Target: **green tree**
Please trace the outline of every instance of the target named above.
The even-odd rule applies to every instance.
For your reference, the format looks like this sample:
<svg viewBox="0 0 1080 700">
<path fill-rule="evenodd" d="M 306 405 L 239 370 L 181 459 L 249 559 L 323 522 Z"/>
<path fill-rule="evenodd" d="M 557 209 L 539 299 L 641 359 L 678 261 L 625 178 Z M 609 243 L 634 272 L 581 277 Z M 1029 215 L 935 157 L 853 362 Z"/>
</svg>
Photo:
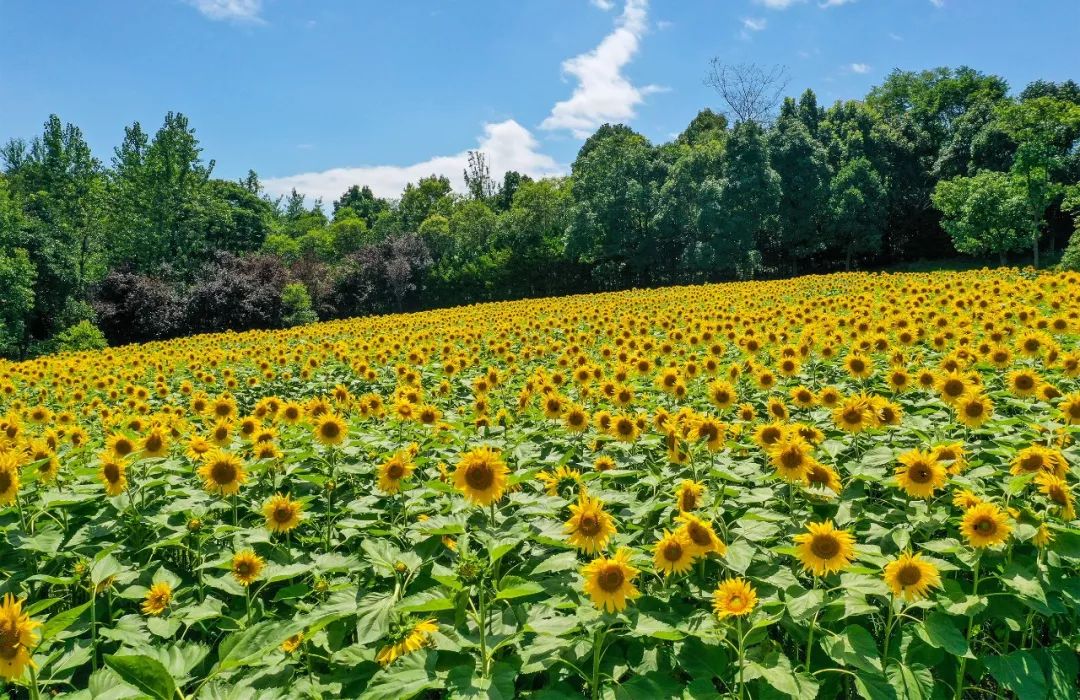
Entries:
<svg viewBox="0 0 1080 700">
<path fill-rule="evenodd" d="M 780 194 L 778 202 L 778 234 L 773 253 L 787 264 L 793 272 L 797 272 L 799 261 L 822 252 L 825 247 L 822 229 L 826 220 L 829 194 L 829 173 L 826 153 L 797 115 L 790 117 L 781 116 L 769 136 L 770 164 L 779 176 Z"/>
<path fill-rule="evenodd" d="M 0 356 L 19 356 L 25 346 L 31 313 L 34 308 L 35 296 L 34 288 L 36 275 L 35 269 L 26 250 L 21 248 L 7 249 L 0 248 Z"/>
<path fill-rule="evenodd" d="M 508 253 L 506 280 L 512 296 L 531 296 L 546 295 L 573 290 L 575 284 L 580 284 L 574 265 L 564 255 L 566 230 L 572 204 L 571 186 L 568 180 L 564 178 L 521 182 L 516 190 L 510 210 L 500 217 L 500 239 L 506 242 Z"/>
<path fill-rule="evenodd" d="M 1035 268 L 1039 266 L 1039 246 L 1044 218 L 1048 208 L 1063 197 L 1066 183 L 1062 182 L 1070 154 L 1080 134 L 1080 105 L 1047 97 L 1040 97 L 1002 106 L 997 113 L 1002 129 L 1018 144 L 1010 171 L 1021 184 L 1028 214 L 1029 230 Z"/>
<path fill-rule="evenodd" d="M 829 210 L 830 218 L 828 227 L 831 245 L 843 256 L 845 270 L 851 270 L 857 256 L 877 253 L 881 251 L 883 225 L 886 203 L 886 193 L 879 174 L 867 158 L 857 157 L 844 165 L 835 175 L 830 186 Z"/>
<path fill-rule="evenodd" d="M 294 282 L 285 285 L 282 290 L 281 297 L 283 324 L 288 327 L 313 323 L 319 320 L 313 309 L 311 296 L 303 283 Z"/>
<path fill-rule="evenodd" d="M 451 184 L 447 177 L 433 175 L 422 179 L 417 184 L 407 183 L 397 209 L 402 230 L 408 232 L 416 232 L 422 222 L 432 214 L 439 213 L 448 216 L 452 208 Z"/>
<path fill-rule="evenodd" d="M 1027 233 L 1027 210 L 1022 188 L 1009 174 L 984 170 L 973 177 L 959 177 L 938 182 L 933 197 L 934 204 L 943 214 L 942 225 L 952 238 L 955 247 L 959 252 L 973 255 L 998 254 L 1000 264 L 1005 265 L 1005 254 L 1025 247 L 1029 240 Z"/>
<path fill-rule="evenodd" d="M 390 209 L 390 204 L 387 200 L 375 196 L 370 187 L 353 185 L 337 200 L 333 204 L 333 217 L 335 221 L 341 218 L 349 218 L 353 216 L 363 219 L 368 228 L 372 228 L 379 214 Z"/>
</svg>

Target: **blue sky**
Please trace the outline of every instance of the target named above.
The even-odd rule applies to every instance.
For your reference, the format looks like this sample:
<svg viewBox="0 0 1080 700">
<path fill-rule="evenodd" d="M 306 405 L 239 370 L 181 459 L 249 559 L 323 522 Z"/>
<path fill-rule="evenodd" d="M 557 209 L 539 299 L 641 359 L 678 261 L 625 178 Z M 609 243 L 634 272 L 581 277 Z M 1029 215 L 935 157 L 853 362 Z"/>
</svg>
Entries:
<svg viewBox="0 0 1080 700">
<path fill-rule="evenodd" d="M 0 139 L 35 136 L 50 112 L 81 126 L 97 156 L 108 161 L 125 125 L 137 120 L 153 132 L 168 109 L 187 113 L 220 177 L 237 178 L 253 167 L 276 193 L 293 187 L 330 201 L 352 183 L 372 185 L 381 195 L 397 195 L 404 182 L 437 171 L 459 181 L 467 149 L 482 147 L 497 172 L 512 168 L 538 175 L 565 173 L 585 135 L 605 121 L 627 123 L 659 143 L 680 132 L 701 107 L 721 105 L 702 79 L 712 55 L 727 61 L 787 64 L 792 94 L 812 86 L 823 104 L 862 96 L 891 70 L 966 65 L 1004 76 L 1017 91 L 1032 79 L 1080 79 L 1080 0 L 383 0 L 0 0 Z"/>
</svg>

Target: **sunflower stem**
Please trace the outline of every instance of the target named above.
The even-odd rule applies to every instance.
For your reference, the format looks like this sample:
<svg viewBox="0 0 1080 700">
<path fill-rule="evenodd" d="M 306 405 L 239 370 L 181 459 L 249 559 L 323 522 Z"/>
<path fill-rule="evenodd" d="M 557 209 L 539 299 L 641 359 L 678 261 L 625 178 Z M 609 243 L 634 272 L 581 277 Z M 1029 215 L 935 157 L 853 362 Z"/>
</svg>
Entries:
<svg viewBox="0 0 1080 700">
<path fill-rule="evenodd" d="M 807 644 L 806 648 L 804 665 L 807 673 L 811 673 L 811 657 L 813 646 L 816 622 L 820 610 L 820 606 L 815 612 L 811 619 L 809 627 Z M 813 576 L 813 590 L 818 589 L 818 576 Z"/>
<path fill-rule="evenodd" d="M 487 617 L 487 612 L 485 591 L 482 582 L 479 588 L 479 616 L 478 623 L 480 636 L 481 654 L 482 675 L 487 678 L 489 664 L 486 635 Z"/>
<path fill-rule="evenodd" d="M 32 662 L 29 666 L 30 676 L 29 695 L 31 700 L 39 700 L 40 697 L 36 669 Z"/>
<path fill-rule="evenodd" d="M 965 675 L 966 664 L 967 656 L 960 656 L 958 671 L 955 687 L 955 700 L 961 700 Z M 977 597 L 978 587 L 980 579 L 980 569 L 982 554 L 981 549 L 976 557 L 973 569 L 973 584 L 972 597 Z M 968 613 L 968 624 L 965 639 L 966 646 L 970 648 L 970 642 L 974 626 L 974 614 Z"/>
<path fill-rule="evenodd" d="M 895 619 L 895 610 L 896 598 L 890 598 L 889 603 L 889 609 L 888 616 L 884 633 L 884 638 L 883 649 L 884 661 L 887 662 L 889 658 L 889 652 L 890 638 Z"/>
<path fill-rule="evenodd" d="M 736 620 L 737 625 L 738 643 L 738 660 L 739 662 L 737 688 L 738 686 L 738 695 L 740 699 L 744 698 L 745 689 L 744 682 L 744 667 L 745 663 L 744 656 L 744 649 L 745 639 L 743 632 L 742 616 L 738 616 Z"/>
<path fill-rule="evenodd" d="M 594 638 L 592 672 L 590 682 L 590 691 L 592 700 L 597 700 L 600 696 L 600 684 L 599 680 L 600 672 L 600 666 L 602 658 L 602 648 L 606 632 L 605 625 L 602 623 L 597 629 Z"/>
<path fill-rule="evenodd" d="M 245 627 L 250 626 L 251 612 L 251 603 L 250 584 L 244 586 L 245 594 Z"/>
</svg>

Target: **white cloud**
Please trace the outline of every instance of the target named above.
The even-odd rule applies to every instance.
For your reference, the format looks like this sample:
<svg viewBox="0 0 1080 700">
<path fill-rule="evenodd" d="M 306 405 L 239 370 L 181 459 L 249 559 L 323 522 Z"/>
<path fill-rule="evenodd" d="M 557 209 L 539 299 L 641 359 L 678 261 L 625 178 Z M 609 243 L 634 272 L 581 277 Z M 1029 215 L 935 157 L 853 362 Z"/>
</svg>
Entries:
<svg viewBox="0 0 1080 700">
<path fill-rule="evenodd" d="M 795 4 L 805 2 L 805 0 L 754 0 L 759 4 L 774 10 L 783 10 Z"/>
<path fill-rule="evenodd" d="M 930 0 L 931 4 L 936 8 L 940 8 L 944 7 L 945 3 L 945 0 Z"/>
<path fill-rule="evenodd" d="M 606 36 L 595 49 L 564 61 L 562 67 L 564 73 L 577 79 L 578 84 L 570 98 L 555 104 L 550 114 L 540 125 L 545 130 L 569 129 L 577 138 L 585 138 L 602 123 L 625 121 L 635 116 L 635 110 L 647 95 L 662 89 L 656 86 L 634 86 L 621 71 L 633 58 L 647 29 L 647 0 L 626 0 L 623 12 L 618 18 L 614 31 Z"/>
<path fill-rule="evenodd" d="M 326 204 L 336 199 L 352 185 L 368 185 L 377 196 L 394 198 L 400 195 L 406 184 L 434 174 L 447 176 L 456 190 L 464 191 L 463 172 L 467 164 L 467 150 L 448 156 L 438 156 L 415 164 L 399 166 L 392 165 L 344 167 L 264 180 L 265 188 L 272 194 L 285 195 L 294 189 L 310 198 L 321 197 Z M 495 123 L 486 123 L 477 148 L 487 156 L 492 176 L 498 179 L 508 170 L 516 170 L 536 178 L 563 174 L 567 170 L 551 157 L 539 151 L 539 142 L 528 130 L 513 119 Z"/>
<path fill-rule="evenodd" d="M 743 27 L 747 30 L 756 32 L 764 30 L 767 25 L 767 21 L 763 18 L 744 18 L 742 21 Z"/>
<path fill-rule="evenodd" d="M 593 5 L 603 10 L 607 11 L 611 10 L 614 6 L 614 0 L 590 0 Z"/>
<path fill-rule="evenodd" d="M 859 74 L 865 74 L 870 72 L 871 68 L 868 64 L 862 63 L 852 63 L 847 67 L 853 72 Z"/>
<path fill-rule="evenodd" d="M 821 8 L 827 8 L 840 6 L 853 3 L 857 0 L 825 0 L 819 4 Z"/>
<path fill-rule="evenodd" d="M 262 6 L 262 0 L 185 0 L 206 17 L 215 20 L 227 20 L 257 22 L 261 21 L 260 14 Z"/>
</svg>

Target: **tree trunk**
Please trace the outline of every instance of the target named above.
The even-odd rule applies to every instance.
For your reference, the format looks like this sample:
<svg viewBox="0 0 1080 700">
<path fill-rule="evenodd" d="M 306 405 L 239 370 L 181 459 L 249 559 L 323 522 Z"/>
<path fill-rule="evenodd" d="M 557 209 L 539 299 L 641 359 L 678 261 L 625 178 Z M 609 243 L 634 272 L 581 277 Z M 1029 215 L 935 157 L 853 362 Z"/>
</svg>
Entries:
<svg viewBox="0 0 1080 700">
<path fill-rule="evenodd" d="M 1004 251 L 999 251 L 999 266 L 1003 268 L 1006 264 L 1006 256 Z"/>
<path fill-rule="evenodd" d="M 1037 228 L 1033 236 L 1033 264 L 1036 269 L 1040 268 L 1039 267 L 1039 232 Z"/>
</svg>

